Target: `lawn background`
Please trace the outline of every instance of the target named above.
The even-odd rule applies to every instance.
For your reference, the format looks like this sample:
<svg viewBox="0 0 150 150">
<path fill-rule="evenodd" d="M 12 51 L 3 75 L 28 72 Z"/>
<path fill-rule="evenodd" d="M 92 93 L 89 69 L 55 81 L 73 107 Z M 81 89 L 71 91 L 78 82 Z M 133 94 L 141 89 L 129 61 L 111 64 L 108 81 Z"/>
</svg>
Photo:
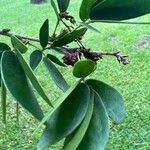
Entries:
<svg viewBox="0 0 150 150">
<path fill-rule="evenodd" d="M 120 50 L 125 54 L 129 55 L 130 64 L 126 66 L 118 63 L 115 58 L 107 57 L 98 63 L 98 69 L 90 76 L 92 77 L 106 82 L 117 88 L 125 97 L 126 113 L 125 121 L 120 125 L 113 127 L 111 130 L 109 143 L 107 149 L 110 150 L 150 150 L 150 78 L 150 25 L 128 25 L 106 24 L 99 23 L 93 25 L 98 28 L 101 33 L 100 34 L 90 31 L 88 32 L 86 37 L 84 40 L 87 46 L 100 51 L 109 51 Z M 45 19 L 49 18 L 50 22 L 50 32 L 52 33 L 56 20 L 54 17 L 54 13 L 50 5 L 50 3 L 41 5 L 32 5 L 26 0 L 0 0 L 0 28 L 10 28 L 12 32 L 38 37 L 39 28 Z M 5 127 L 0 120 L 0 122 L 0 150 L 34 150 L 38 139 L 41 133 L 40 131 L 33 136 L 32 134 L 38 123 L 27 112 L 22 109 L 20 111 L 20 117 L 19 126 L 16 122 L 15 108 L 16 104 L 12 97 L 9 94 L 7 124 Z M 45 68 L 44 68 L 42 63 L 35 72 L 39 80 L 44 87 L 46 92 L 54 102 L 62 94 L 52 82 Z M 78 11 L 81 0 L 72 0 L 69 10 L 78 17 Z M 68 69 L 61 69 L 62 72 L 69 81 L 71 86 L 75 81 L 71 74 L 71 70 L 70 66 Z M 133 20 L 130 21 L 150 21 L 150 14 Z M 0 34 L 0 41 L 9 42 L 8 38 L 2 37 Z M 59 144 L 49 149 L 53 150 L 60 150 Z M 28 54 L 33 50 L 30 46 Z M 3 118 L 0 113 L 0 119 Z M 38 97 L 40 102 L 40 97 Z"/>
</svg>

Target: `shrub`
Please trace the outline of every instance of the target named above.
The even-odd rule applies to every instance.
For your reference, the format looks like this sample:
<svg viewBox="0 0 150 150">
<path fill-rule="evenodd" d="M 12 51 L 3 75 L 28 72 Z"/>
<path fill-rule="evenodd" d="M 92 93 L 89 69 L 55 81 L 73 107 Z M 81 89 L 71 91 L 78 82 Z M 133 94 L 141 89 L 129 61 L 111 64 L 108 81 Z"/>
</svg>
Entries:
<svg viewBox="0 0 150 150">
<path fill-rule="evenodd" d="M 21 104 L 23 108 L 27 109 L 34 117 L 40 121 L 38 128 L 39 129 L 43 123 L 45 128 L 37 146 L 37 150 L 41 150 L 48 146 L 50 146 L 65 138 L 65 141 L 62 149 L 65 150 L 101 150 L 105 149 L 108 141 L 110 126 L 109 117 L 113 123 L 119 124 L 123 121 L 125 116 L 124 99 L 122 95 L 113 87 L 103 82 L 96 79 L 87 79 L 96 69 L 97 64 L 99 60 L 108 55 L 116 57 L 119 62 L 125 65 L 128 64 L 128 57 L 120 52 L 95 52 L 90 48 L 86 47 L 82 40 L 85 36 L 88 29 L 96 32 L 100 32 L 90 24 L 97 22 L 139 24 L 149 24 L 147 23 L 123 22 L 122 20 L 130 19 L 150 13 L 150 5 L 149 0 L 128 0 L 121 2 L 118 0 L 82 0 L 79 15 L 81 20 L 80 23 L 67 11 L 70 0 L 57 0 L 58 8 L 55 2 L 51 0 L 51 4 L 54 9 L 57 19 L 56 26 L 52 35 L 49 35 L 49 20 L 46 19 L 40 29 L 39 34 L 39 39 L 13 34 L 7 29 L 3 29 L 0 33 L 2 35 L 9 36 L 11 39 L 12 47 L 4 43 L 0 43 L 1 69 L 1 87 L 3 115 L 3 120 L 6 124 L 6 89 L 10 92 L 17 102 Z M 55 105 L 52 104 L 49 97 L 45 93 L 43 88 L 37 79 L 33 72 L 42 60 L 49 73 L 53 81 L 64 93 L 58 100 Z M 72 86 L 69 86 L 61 73 L 56 66 L 58 65 L 62 67 L 72 66 L 73 70 L 71 74 L 79 80 Z M 34 46 L 31 42 L 33 41 L 40 42 L 41 47 L 37 50 L 33 51 L 30 56 L 30 66 L 28 65 L 22 55 L 25 54 L 28 49 L 27 44 Z M 33 91 L 33 87 L 37 92 L 49 106 L 53 109 L 45 115 L 37 100 Z M 51 54 L 51 51 L 56 51 L 64 55 L 61 61 L 55 55 Z M 60 33 L 58 32 L 59 24 L 64 25 Z M 77 48 L 70 45 L 72 42 L 78 43 Z"/>
</svg>

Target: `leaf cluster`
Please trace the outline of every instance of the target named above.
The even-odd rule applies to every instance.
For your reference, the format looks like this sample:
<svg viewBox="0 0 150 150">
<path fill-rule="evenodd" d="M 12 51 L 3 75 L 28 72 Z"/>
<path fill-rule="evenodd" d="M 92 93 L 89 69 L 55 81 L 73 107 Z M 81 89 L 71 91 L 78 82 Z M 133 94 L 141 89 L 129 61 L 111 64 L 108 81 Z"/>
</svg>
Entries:
<svg viewBox="0 0 150 150">
<path fill-rule="evenodd" d="M 114 0 L 82 0 L 79 12 L 80 21 L 79 22 L 67 11 L 71 0 L 51 0 L 51 4 L 55 12 L 57 20 L 55 28 L 52 35 L 49 34 L 50 29 L 49 20 L 46 18 L 39 31 L 39 38 L 40 46 L 38 47 L 30 43 L 33 41 L 25 41 L 20 37 L 14 35 L 10 35 L 11 39 L 11 46 L 4 43 L 0 43 L 0 68 L 1 92 L 3 119 L 4 123 L 6 123 L 6 112 L 7 104 L 6 97 L 8 90 L 20 105 L 31 113 L 40 123 L 37 130 L 44 124 L 45 128 L 37 146 L 37 150 L 42 150 L 49 146 L 50 146 L 65 138 L 64 144 L 62 148 L 64 150 L 103 150 L 106 148 L 109 136 L 110 126 L 110 120 L 116 124 L 120 124 L 125 118 L 124 98 L 115 88 L 103 82 L 96 79 L 87 79 L 96 69 L 98 60 L 102 59 L 103 55 L 109 55 L 117 57 L 118 61 L 127 64 L 127 56 L 116 53 L 103 53 L 93 52 L 91 48 L 86 47 L 82 40 L 86 35 L 88 29 L 99 33 L 99 31 L 90 24 L 96 22 L 120 23 L 124 20 L 141 16 L 150 13 L 150 4 L 149 0 L 128 0 L 124 1 Z M 52 79 L 59 89 L 63 91 L 63 95 L 58 99 L 56 104 L 53 105 L 48 95 L 44 90 L 34 73 L 39 64 L 43 62 Z M 72 86 L 68 84 L 58 67 L 68 67 L 70 64 L 72 67 L 72 73 L 74 77 L 79 78 L 78 82 Z M 45 115 L 35 95 L 34 89 L 41 97 L 52 109 Z M 30 54 L 30 59 L 29 66 L 23 56 L 28 50 L 27 43 L 37 48 Z M 52 51 L 57 51 L 63 55 L 63 61 L 53 54 Z M 76 43 L 76 48 L 71 44 Z"/>
</svg>

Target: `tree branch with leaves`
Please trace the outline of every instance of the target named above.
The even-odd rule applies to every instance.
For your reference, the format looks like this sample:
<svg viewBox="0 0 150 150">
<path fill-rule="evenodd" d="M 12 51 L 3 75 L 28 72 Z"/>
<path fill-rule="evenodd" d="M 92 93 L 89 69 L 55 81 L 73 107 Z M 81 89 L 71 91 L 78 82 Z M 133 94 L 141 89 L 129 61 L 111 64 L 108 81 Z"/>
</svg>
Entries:
<svg viewBox="0 0 150 150">
<path fill-rule="evenodd" d="M 1 42 L 0 45 L 1 71 L 0 75 L 1 83 L 1 91 L 3 122 L 6 123 L 6 95 L 8 90 L 19 104 L 33 115 L 40 122 L 35 132 L 44 124 L 45 128 L 37 146 L 37 150 L 41 150 L 56 143 L 65 138 L 64 144 L 62 148 L 64 150 L 103 150 L 106 148 L 109 136 L 110 126 L 110 120 L 116 124 L 120 124 L 125 118 L 124 98 L 115 88 L 103 82 L 96 79 L 90 79 L 90 74 L 94 72 L 97 68 L 98 61 L 106 56 L 113 56 L 121 63 L 125 65 L 129 63 L 128 56 L 121 54 L 121 52 L 117 50 L 113 52 L 108 52 L 96 50 L 96 51 L 92 48 L 86 47 L 82 40 L 89 29 L 90 30 L 99 33 L 98 29 L 92 26 L 91 24 L 96 22 L 134 24 L 150 24 L 149 22 L 135 22 L 123 21 L 125 20 L 141 16 L 150 13 L 150 5 L 149 0 L 127 0 L 123 2 L 116 0 L 108 1 L 110 0 L 82 0 L 79 13 L 80 21 L 78 21 L 67 10 L 71 0 L 51 0 L 51 4 L 54 10 L 57 19 L 55 28 L 51 36 L 49 33 L 49 19 L 45 20 L 39 31 L 39 38 L 21 35 L 12 33 L 10 29 L 0 29 L 0 35 L 10 37 L 11 41 L 11 46 Z M 42 60 L 55 84 L 64 92 L 57 101 L 56 104 L 53 104 L 33 72 Z M 74 77 L 79 79 L 74 85 L 70 86 L 57 67 L 57 65 L 64 67 L 72 66 L 72 74 Z M 45 115 L 33 91 L 33 87 L 51 109 Z M 31 53 L 29 65 L 23 57 L 26 53 L 28 49 L 27 44 L 37 49 Z M 56 51 L 62 54 L 62 60 L 58 59 L 51 51 Z M 73 41 L 78 46 L 72 46 Z M 36 46 L 38 41 L 41 46 Z M 61 33 L 60 30 L 60 23 L 61 25 Z"/>
</svg>

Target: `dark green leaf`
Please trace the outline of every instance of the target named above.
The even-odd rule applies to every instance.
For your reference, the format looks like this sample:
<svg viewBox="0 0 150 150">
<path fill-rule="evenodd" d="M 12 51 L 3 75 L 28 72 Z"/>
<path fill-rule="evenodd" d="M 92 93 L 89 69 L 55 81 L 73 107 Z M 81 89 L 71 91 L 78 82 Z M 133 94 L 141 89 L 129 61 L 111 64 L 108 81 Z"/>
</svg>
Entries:
<svg viewBox="0 0 150 150">
<path fill-rule="evenodd" d="M 47 18 L 40 29 L 39 37 L 40 41 L 40 43 L 43 49 L 45 49 L 46 45 L 47 47 L 49 36 L 49 21 Z"/>
<path fill-rule="evenodd" d="M 104 1 L 99 3 L 91 9 L 90 15 L 90 19 L 93 20 L 124 20 L 133 18 L 137 17 L 150 13 L 150 1 L 148 0 L 127 0 L 123 1 L 117 0 L 106 0 Z"/>
<path fill-rule="evenodd" d="M 68 135 L 77 128 L 83 119 L 87 111 L 88 106 L 90 97 L 90 91 L 87 85 L 82 83 L 78 85 L 67 98 L 59 108 L 53 113 L 48 122 L 48 125 L 44 131 L 44 132 L 41 138 L 37 149 L 40 150 L 44 149 L 46 146 L 51 145 L 57 142 L 62 139 Z"/>
<path fill-rule="evenodd" d="M 0 87 L 1 85 L 1 70 L 0 72 Z M 1 63 L 1 59 L 2 53 L 0 53 L 0 65 Z M 1 69 L 1 64 L 0 66 L 0 71 Z"/>
<path fill-rule="evenodd" d="M 4 83 L 3 85 L 3 81 L 1 81 L 1 99 L 2 113 L 3 119 L 3 123 L 6 123 L 6 106 L 7 108 L 6 103 L 6 89 Z"/>
<path fill-rule="evenodd" d="M 55 104 L 55 107 L 51 110 L 48 111 L 48 112 L 42 120 L 36 129 L 33 134 L 37 132 L 38 130 L 39 129 L 40 129 L 43 124 L 47 121 L 56 110 L 68 97 L 74 90 L 78 85 L 81 81 L 80 79 L 79 81 L 78 81 L 72 86 L 58 99 L 57 100 Z"/>
<path fill-rule="evenodd" d="M 29 84 L 23 69 L 22 68 L 17 58 L 13 52 L 4 52 L 2 56 L 1 65 L 2 78 L 4 82 L 4 83 L 10 92 L 21 105 L 26 109 L 35 117 L 40 120 L 43 118 L 43 113 L 40 107 L 32 90 L 30 85 Z"/>
<path fill-rule="evenodd" d="M 27 50 L 28 49 L 24 43 L 15 36 L 11 36 L 11 42 L 14 48 L 17 48 L 21 53 L 25 53 Z"/>
<path fill-rule="evenodd" d="M 95 0 L 82 0 L 82 3 L 80 9 L 80 14 L 79 12 L 80 18 L 82 21 L 87 21 L 85 20 L 89 19 L 89 16 L 92 5 L 97 1 Z"/>
<path fill-rule="evenodd" d="M 57 0 L 58 5 L 60 12 L 65 12 L 68 8 L 70 0 Z"/>
<path fill-rule="evenodd" d="M 125 115 L 124 100 L 124 98 L 122 96 L 117 90 L 103 82 L 96 80 L 89 79 L 91 80 L 87 80 L 87 82 L 96 92 L 97 90 L 97 92 L 100 96 L 101 97 L 104 104 L 110 117 L 117 123 L 121 123 L 124 119 Z"/>
<path fill-rule="evenodd" d="M 95 6 L 99 5 L 105 1 L 107 0 L 97 0 L 93 5 L 92 7 L 96 7 Z"/>
<path fill-rule="evenodd" d="M 60 39 L 61 38 L 68 33 L 70 33 L 68 29 L 61 29 L 61 32 L 60 30 L 58 37 L 57 35 L 57 39 Z"/>
<path fill-rule="evenodd" d="M 60 66 L 65 67 L 67 66 L 59 60 L 56 56 L 49 54 L 47 54 L 47 56 L 51 61 Z"/>
<path fill-rule="evenodd" d="M 96 64 L 94 61 L 87 59 L 88 60 L 83 60 L 79 61 L 76 63 L 75 64 L 73 70 L 73 75 L 78 78 L 83 78 L 89 75 L 95 70 Z"/>
<path fill-rule="evenodd" d="M 81 36 L 85 33 L 87 29 L 85 28 L 80 28 L 82 29 L 75 30 L 70 33 L 69 33 L 65 35 L 61 38 L 60 38 L 57 40 L 53 42 L 52 46 L 54 47 L 58 47 L 68 44 L 72 42 Z"/>
<path fill-rule="evenodd" d="M 30 66 L 32 69 L 33 70 L 37 67 L 40 62 L 42 58 L 42 52 L 40 50 L 36 50 L 32 52 L 30 56 Z"/>
<path fill-rule="evenodd" d="M 11 49 L 7 44 L 3 43 L 0 42 L 0 53 L 8 50 L 12 50 Z"/>
<path fill-rule="evenodd" d="M 43 61 L 51 76 L 56 85 L 63 91 L 66 92 L 69 87 L 69 86 L 62 75 L 56 67 L 49 59 L 50 58 L 45 57 L 44 56 Z"/>
<path fill-rule="evenodd" d="M 76 150 L 84 150 L 82 149 L 89 150 L 104 150 L 108 141 L 109 135 L 109 120 L 108 115 L 106 111 L 105 107 L 100 97 L 96 92 L 95 94 L 94 101 L 94 105 L 93 114 L 91 119 L 90 124 L 85 135 L 80 144 Z"/>
<path fill-rule="evenodd" d="M 138 22 L 134 21 L 124 21 L 110 20 L 92 20 L 88 22 L 91 23 L 97 23 L 95 22 L 103 23 L 111 23 L 115 24 L 113 23 L 117 24 L 121 24 L 134 25 L 150 25 L 150 22 L 143 21 L 145 22 L 137 21 Z"/>
<path fill-rule="evenodd" d="M 86 28 L 98 33 L 100 33 L 100 31 L 94 27 L 86 23 L 82 22 L 81 25 L 85 26 Z"/>
<path fill-rule="evenodd" d="M 85 117 L 80 126 L 70 135 L 66 138 L 65 143 L 63 149 L 64 150 L 76 150 L 76 149 L 82 140 L 87 130 L 92 116 L 93 110 L 94 98 L 94 94 L 92 90 L 91 92 L 90 99 L 88 109 L 86 113 Z"/>
<path fill-rule="evenodd" d="M 50 105 L 52 106 L 52 105 L 49 99 L 45 93 L 42 87 L 35 76 L 32 70 L 28 65 L 22 56 L 20 52 L 16 49 L 15 48 L 16 55 L 17 53 L 18 60 L 19 60 L 21 65 L 24 70 L 26 75 L 27 75 L 31 82 L 33 86 L 41 97 Z"/>
<path fill-rule="evenodd" d="M 59 20 L 59 14 L 55 3 L 54 0 L 51 0 L 51 6 L 52 6 L 54 10 L 58 20 Z"/>
</svg>

